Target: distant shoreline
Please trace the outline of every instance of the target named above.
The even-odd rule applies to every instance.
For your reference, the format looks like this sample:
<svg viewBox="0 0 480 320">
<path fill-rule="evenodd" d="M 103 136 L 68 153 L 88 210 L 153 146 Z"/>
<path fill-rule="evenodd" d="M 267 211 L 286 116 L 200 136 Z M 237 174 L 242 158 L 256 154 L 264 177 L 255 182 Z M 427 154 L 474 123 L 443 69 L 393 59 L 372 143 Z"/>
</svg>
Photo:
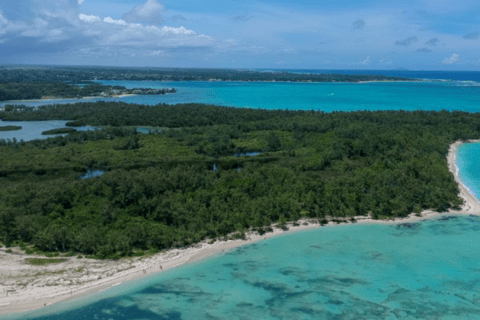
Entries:
<svg viewBox="0 0 480 320">
<path fill-rule="evenodd" d="M 1 272 L 20 270 L 27 272 L 50 271 L 55 273 L 68 267 L 68 272 L 62 273 L 55 278 L 51 275 L 46 275 L 35 280 L 35 285 L 0 286 L 4 293 L 8 290 L 13 290 L 9 297 L 3 295 L 0 299 L 0 314 L 12 314 L 36 310 L 48 305 L 59 302 L 78 298 L 104 290 L 127 281 L 137 280 L 145 276 L 154 274 L 189 263 L 205 259 L 237 247 L 281 235 L 287 235 L 294 232 L 317 229 L 323 227 L 311 219 L 298 220 L 295 227 L 292 222 L 288 224 L 289 230 L 284 231 L 272 225 L 274 231 L 263 235 L 253 232 L 246 232 L 246 240 L 239 240 L 217 241 L 213 244 L 203 241 L 186 249 L 173 249 L 145 258 L 124 259 L 117 261 L 105 261 L 86 259 L 66 258 L 66 262 L 45 267 L 37 267 L 25 265 L 22 260 L 27 257 L 34 257 L 18 252 L 18 254 L 5 254 L 5 248 L 0 248 L 0 280 L 2 277 Z M 412 213 L 407 218 L 394 218 L 387 220 L 375 220 L 368 216 L 361 216 L 355 217 L 357 224 L 386 224 L 411 223 L 444 215 L 480 215 L 480 203 L 460 180 L 458 175 L 457 158 L 458 148 L 461 144 L 471 142 L 480 142 L 480 140 L 470 140 L 466 142 L 458 141 L 450 145 L 447 157 L 448 167 L 459 186 L 459 195 L 465 202 L 459 211 L 451 210 L 445 213 L 439 213 L 431 210 L 427 210 L 418 215 Z M 87 268 L 87 273 L 77 274 L 79 280 L 70 278 L 72 270 L 78 270 Z M 331 221 L 324 227 L 334 227 L 338 225 Z"/>
<path fill-rule="evenodd" d="M 54 97 L 46 99 L 33 99 L 27 100 L 29 99 L 20 100 L 16 100 L 0 101 L 3 105 L 6 105 L 10 103 L 34 102 L 47 102 L 52 101 L 73 100 L 81 100 L 86 99 L 84 100 L 93 99 L 116 98 L 120 98 L 132 96 L 137 96 L 137 94 L 123 94 L 121 95 L 111 96 L 105 97 L 107 96 L 92 96 L 76 98 L 60 98 Z"/>
</svg>

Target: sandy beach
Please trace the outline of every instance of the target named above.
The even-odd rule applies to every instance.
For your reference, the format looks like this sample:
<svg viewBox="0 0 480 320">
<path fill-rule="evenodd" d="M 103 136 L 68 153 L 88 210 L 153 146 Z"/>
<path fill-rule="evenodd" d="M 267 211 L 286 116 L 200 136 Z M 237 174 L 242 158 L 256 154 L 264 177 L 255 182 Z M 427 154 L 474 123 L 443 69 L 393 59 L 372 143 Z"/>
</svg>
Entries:
<svg viewBox="0 0 480 320">
<path fill-rule="evenodd" d="M 338 225 L 332 222 L 324 226 L 319 225 L 317 220 L 302 220 L 297 222 L 298 225 L 288 224 L 288 231 L 273 227 L 274 231 L 263 235 L 253 232 L 246 232 L 246 240 L 215 241 L 212 245 L 205 241 L 185 249 L 174 249 L 151 256 L 125 259 L 118 261 L 106 261 L 87 259 L 77 259 L 77 257 L 65 257 L 65 262 L 43 266 L 32 266 L 25 263 L 25 259 L 37 257 L 24 254 L 19 248 L 12 248 L 13 253 L 6 253 L 6 248 L 0 248 L 0 314 L 18 313 L 36 309 L 58 302 L 76 298 L 88 294 L 100 291 L 113 286 L 148 275 L 161 272 L 175 267 L 210 257 L 217 253 L 257 241 L 261 241 L 282 234 L 317 228 L 333 227 Z M 456 159 L 456 153 L 459 146 L 464 142 L 458 141 L 451 145 L 447 156 L 448 166 L 459 186 L 460 196 L 465 202 L 460 211 L 451 211 L 442 215 L 450 215 L 471 214 L 480 215 L 480 203 L 460 181 Z M 375 220 L 365 216 L 355 217 L 358 224 L 391 224 L 412 222 L 441 215 L 440 213 L 429 210 L 418 215 L 412 214 L 405 219 Z"/>
</svg>

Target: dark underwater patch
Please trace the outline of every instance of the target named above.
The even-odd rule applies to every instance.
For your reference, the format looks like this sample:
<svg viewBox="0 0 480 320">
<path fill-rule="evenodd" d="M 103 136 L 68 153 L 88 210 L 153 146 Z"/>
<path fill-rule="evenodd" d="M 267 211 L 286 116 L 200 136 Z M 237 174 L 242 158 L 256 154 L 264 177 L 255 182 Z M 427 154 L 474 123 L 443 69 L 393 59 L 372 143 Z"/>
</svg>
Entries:
<svg viewBox="0 0 480 320">
<path fill-rule="evenodd" d="M 38 320 L 53 320 L 76 319 L 97 319 L 101 320 L 114 319 L 129 319 L 162 320 L 182 320 L 182 313 L 177 311 L 169 311 L 165 310 L 160 313 L 156 313 L 149 310 L 141 309 L 135 305 L 129 306 L 127 307 L 118 305 L 118 302 L 125 299 L 127 297 L 119 297 L 115 298 L 101 300 L 95 303 L 71 311 L 58 314 L 50 314 L 46 316 L 34 318 Z"/>
<path fill-rule="evenodd" d="M 328 276 L 322 277 L 311 279 L 306 280 L 306 282 L 314 284 L 329 285 L 336 286 L 341 285 L 347 287 L 349 287 L 355 285 L 366 285 L 371 284 L 365 281 L 352 278 L 338 278 Z"/>
<path fill-rule="evenodd" d="M 397 229 L 417 229 L 419 227 L 419 223 L 401 223 L 396 226 Z"/>
<path fill-rule="evenodd" d="M 457 220 L 458 218 L 458 216 L 445 216 L 440 218 L 439 217 L 438 221 L 444 221 Z"/>
<path fill-rule="evenodd" d="M 328 303 L 327 301 L 328 304 L 338 305 L 342 305 L 345 303 L 339 300 L 335 300 L 329 299 Z"/>
<path fill-rule="evenodd" d="M 310 308 L 302 307 L 304 308 L 291 308 L 290 310 L 295 313 L 299 312 L 302 313 L 310 315 L 312 315 L 316 314 L 316 311 L 314 309 Z"/>
<path fill-rule="evenodd" d="M 250 307 L 254 305 L 251 303 L 241 302 L 243 303 L 240 303 L 236 304 L 236 307 L 241 307 L 239 308 L 246 307 Z"/>
<path fill-rule="evenodd" d="M 278 270 L 279 273 L 285 276 L 288 276 L 293 275 L 298 277 L 302 275 L 304 272 L 302 269 L 293 267 L 289 267 L 285 268 L 282 268 Z"/>
</svg>

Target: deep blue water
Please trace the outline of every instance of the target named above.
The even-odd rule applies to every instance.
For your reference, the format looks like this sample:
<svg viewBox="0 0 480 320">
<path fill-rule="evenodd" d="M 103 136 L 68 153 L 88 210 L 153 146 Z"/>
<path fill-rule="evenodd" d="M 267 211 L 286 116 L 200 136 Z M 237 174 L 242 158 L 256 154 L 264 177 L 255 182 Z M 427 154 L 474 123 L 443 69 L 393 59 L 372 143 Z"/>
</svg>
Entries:
<svg viewBox="0 0 480 320">
<path fill-rule="evenodd" d="M 53 305 L 32 313 L 5 318 L 51 320 L 72 319 L 236 319 L 480 319 L 480 216 L 444 216 L 439 219 L 409 224 L 387 225 L 351 225 L 321 228 L 277 237 L 237 248 L 208 259 L 114 287 L 81 300 Z"/>
</svg>

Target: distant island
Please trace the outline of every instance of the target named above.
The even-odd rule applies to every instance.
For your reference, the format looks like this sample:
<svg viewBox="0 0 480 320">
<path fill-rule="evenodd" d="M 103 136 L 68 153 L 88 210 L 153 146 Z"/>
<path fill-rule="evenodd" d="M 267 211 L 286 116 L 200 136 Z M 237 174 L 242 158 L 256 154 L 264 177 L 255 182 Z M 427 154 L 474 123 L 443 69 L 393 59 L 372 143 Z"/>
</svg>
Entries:
<svg viewBox="0 0 480 320">
<path fill-rule="evenodd" d="M 95 97 L 119 97 L 127 95 L 159 95 L 173 93 L 177 93 L 176 89 L 172 88 L 152 89 L 154 88 L 138 88 L 128 89 L 122 86 L 107 86 L 95 83 L 91 83 L 84 85 L 74 85 L 56 81 L 57 82 L 10 82 L 4 83 L 0 82 L 0 101 L 28 100 L 49 99 L 72 98 L 78 98 L 76 99 Z"/>
<path fill-rule="evenodd" d="M 175 68 L 129 68 L 111 67 L 33 66 L 27 68 L 13 66 L 6 68 L 0 69 L 0 83 L 37 82 L 49 83 L 58 82 L 69 84 L 80 84 L 91 83 L 96 80 L 152 81 L 257 81 L 300 82 L 355 82 L 378 81 L 408 81 L 413 79 L 401 77 L 390 77 L 379 75 L 364 75 L 356 74 L 350 75 L 326 73 L 317 74 L 280 71 L 263 71 L 244 69 Z"/>
<path fill-rule="evenodd" d="M 20 130 L 23 128 L 20 126 L 0 126 L 0 131 L 13 131 Z"/>
</svg>

